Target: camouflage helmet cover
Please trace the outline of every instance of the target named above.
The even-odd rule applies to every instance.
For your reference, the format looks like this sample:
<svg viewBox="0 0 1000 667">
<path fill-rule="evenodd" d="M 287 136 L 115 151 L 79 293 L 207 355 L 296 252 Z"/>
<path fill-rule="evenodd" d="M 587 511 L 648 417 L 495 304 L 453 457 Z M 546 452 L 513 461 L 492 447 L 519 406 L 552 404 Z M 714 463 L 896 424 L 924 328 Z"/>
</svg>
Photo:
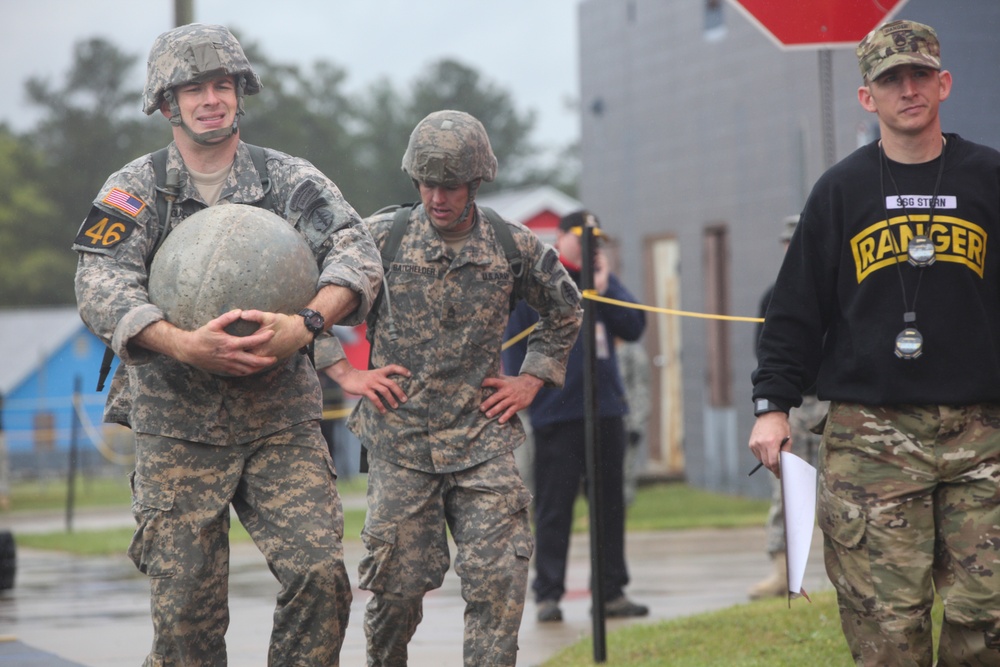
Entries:
<svg viewBox="0 0 1000 667">
<path fill-rule="evenodd" d="M 198 81 L 225 73 L 242 78 L 243 95 L 257 94 L 261 88 L 260 79 L 253 70 L 240 44 L 230 31 L 224 26 L 199 24 L 195 23 L 182 26 L 161 34 L 154 42 L 147 61 L 147 75 L 143 98 L 143 110 L 148 116 L 160 108 L 164 92 L 179 85 Z"/>
<path fill-rule="evenodd" d="M 401 168 L 411 178 L 419 182 L 453 186 L 469 183 L 478 179 L 488 182 L 495 180 L 497 169 L 497 160 L 492 150 L 486 130 L 480 121 L 467 113 L 451 110 L 442 110 L 430 114 L 417 124 L 410 136 L 407 148 L 403 156 Z"/>
</svg>

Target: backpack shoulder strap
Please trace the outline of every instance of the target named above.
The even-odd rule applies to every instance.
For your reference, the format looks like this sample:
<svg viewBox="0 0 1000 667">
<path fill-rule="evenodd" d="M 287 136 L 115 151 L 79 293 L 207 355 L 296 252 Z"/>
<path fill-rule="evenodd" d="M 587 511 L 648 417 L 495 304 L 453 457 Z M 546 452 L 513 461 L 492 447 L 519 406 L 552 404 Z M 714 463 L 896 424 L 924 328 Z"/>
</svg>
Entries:
<svg viewBox="0 0 1000 667">
<path fill-rule="evenodd" d="M 166 165 L 168 153 L 168 147 L 164 147 L 152 153 L 151 157 L 155 180 L 155 186 L 157 194 L 156 199 L 157 220 L 166 228 L 167 202 L 166 198 L 163 196 L 166 185 L 167 173 Z M 161 237 L 166 236 L 161 230 Z"/>
<path fill-rule="evenodd" d="M 391 267 L 391 263 L 395 258 L 402 240 L 405 235 L 409 220 L 409 216 L 412 210 L 412 205 L 403 205 L 395 208 L 393 219 L 393 225 L 384 245 L 381 249 L 381 255 L 383 268 L 384 272 L 388 272 Z"/>
<path fill-rule="evenodd" d="M 515 278 L 519 279 L 523 276 L 524 270 L 524 264 L 519 249 L 514 241 L 513 236 L 507 224 L 496 211 L 488 207 L 480 207 L 491 224 L 498 239 L 504 251 L 505 256 Z"/>
<path fill-rule="evenodd" d="M 385 293 L 388 288 L 388 284 L 385 278 L 391 270 L 392 261 L 394 260 L 406 232 L 412 205 L 406 205 L 385 207 L 376 212 L 375 215 L 393 211 L 393 224 L 385 242 L 380 249 L 380 253 L 383 270 L 383 285 L 372 304 L 366 323 L 368 328 L 366 334 L 370 343 L 374 343 L 374 333 L 381 301 L 385 298 Z"/>
<path fill-rule="evenodd" d="M 519 297 L 517 286 L 524 273 L 524 262 L 508 225 L 497 212 L 488 207 L 481 207 L 484 213 L 494 230 L 496 236 L 501 245 L 512 274 L 514 278 L 514 288 L 510 293 L 509 310 L 513 311 L 517 304 Z"/>
<path fill-rule="evenodd" d="M 393 223 L 386 241 L 380 249 L 384 277 L 390 272 L 392 262 L 395 258 L 402 240 L 405 235 L 412 208 L 412 204 L 397 206 L 388 206 L 378 210 L 374 215 L 393 211 Z M 374 350 L 374 334 L 381 302 L 385 296 L 389 284 L 383 276 L 383 285 L 373 303 L 366 321 L 367 327 L 366 333 L 369 343 L 368 369 L 373 369 L 372 357 Z M 369 467 L 367 449 L 362 445 L 360 454 L 359 471 L 367 474 Z M 390 336 L 392 331 L 392 325 L 390 321 Z"/>
<path fill-rule="evenodd" d="M 261 181 L 261 185 L 264 191 L 264 196 L 259 206 L 276 213 L 280 215 L 280 212 L 275 210 L 272 192 L 272 186 L 267 167 L 266 156 L 266 152 L 264 148 L 259 146 L 247 143 L 246 145 L 249 150 L 252 161 Z"/>
</svg>

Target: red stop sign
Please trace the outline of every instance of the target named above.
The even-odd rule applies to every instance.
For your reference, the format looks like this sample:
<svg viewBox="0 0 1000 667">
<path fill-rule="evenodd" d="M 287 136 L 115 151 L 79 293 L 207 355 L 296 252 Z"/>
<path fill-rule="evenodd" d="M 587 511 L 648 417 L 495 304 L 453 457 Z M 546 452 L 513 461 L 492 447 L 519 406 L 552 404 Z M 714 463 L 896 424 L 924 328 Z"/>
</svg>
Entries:
<svg viewBox="0 0 1000 667">
<path fill-rule="evenodd" d="M 870 31 L 897 13 L 908 0 L 730 0 L 734 6 L 740 9 L 770 37 L 782 47 L 855 46 Z"/>
</svg>

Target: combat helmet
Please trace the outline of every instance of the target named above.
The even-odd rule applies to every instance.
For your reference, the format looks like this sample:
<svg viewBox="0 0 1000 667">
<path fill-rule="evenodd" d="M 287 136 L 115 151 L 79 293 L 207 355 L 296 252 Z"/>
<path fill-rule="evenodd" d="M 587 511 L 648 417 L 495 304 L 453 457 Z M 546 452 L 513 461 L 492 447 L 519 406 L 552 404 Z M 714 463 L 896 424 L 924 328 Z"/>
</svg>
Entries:
<svg viewBox="0 0 1000 667">
<path fill-rule="evenodd" d="M 431 113 L 418 123 L 412 132 L 400 167 L 414 182 L 431 183 L 447 186 L 455 186 L 478 181 L 494 181 L 497 171 L 497 160 L 492 150 L 485 128 L 479 120 L 466 113 L 453 110 L 442 110 Z"/>
<path fill-rule="evenodd" d="M 162 101 L 166 100 L 172 109 L 171 124 L 183 126 L 192 138 L 202 143 L 220 136 L 228 136 L 234 132 L 239 118 L 244 113 L 243 96 L 257 94 L 261 89 L 260 79 L 252 68 L 239 42 L 225 26 L 194 23 L 182 26 L 161 34 L 154 42 L 148 58 L 146 83 L 143 95 L 143 112 L 149 116 L 160 108 Z M 224 74 L 235 76 L 238 104 L 236 119 L 232 128 L 196 135 L 183 125 L 180 112 L 173 91 L 177 86 L 209 79 Z"/>
</svg>

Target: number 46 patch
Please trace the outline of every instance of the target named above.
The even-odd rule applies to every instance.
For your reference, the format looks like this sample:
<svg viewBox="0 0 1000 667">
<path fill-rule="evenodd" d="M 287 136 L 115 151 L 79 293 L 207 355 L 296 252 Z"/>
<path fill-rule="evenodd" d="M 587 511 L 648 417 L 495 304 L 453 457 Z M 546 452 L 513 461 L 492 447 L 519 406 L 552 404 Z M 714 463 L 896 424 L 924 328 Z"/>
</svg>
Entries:
<svg viewBox="0 0 1000 667">
<path fill-rule="evenodd" d="M 103 250 L 112 248 L 129 237 L 136 227 L 135 219 L 114 217 L 94 206 L 84 222 L 75 240 L 75 246 Z"/>
</svg>

